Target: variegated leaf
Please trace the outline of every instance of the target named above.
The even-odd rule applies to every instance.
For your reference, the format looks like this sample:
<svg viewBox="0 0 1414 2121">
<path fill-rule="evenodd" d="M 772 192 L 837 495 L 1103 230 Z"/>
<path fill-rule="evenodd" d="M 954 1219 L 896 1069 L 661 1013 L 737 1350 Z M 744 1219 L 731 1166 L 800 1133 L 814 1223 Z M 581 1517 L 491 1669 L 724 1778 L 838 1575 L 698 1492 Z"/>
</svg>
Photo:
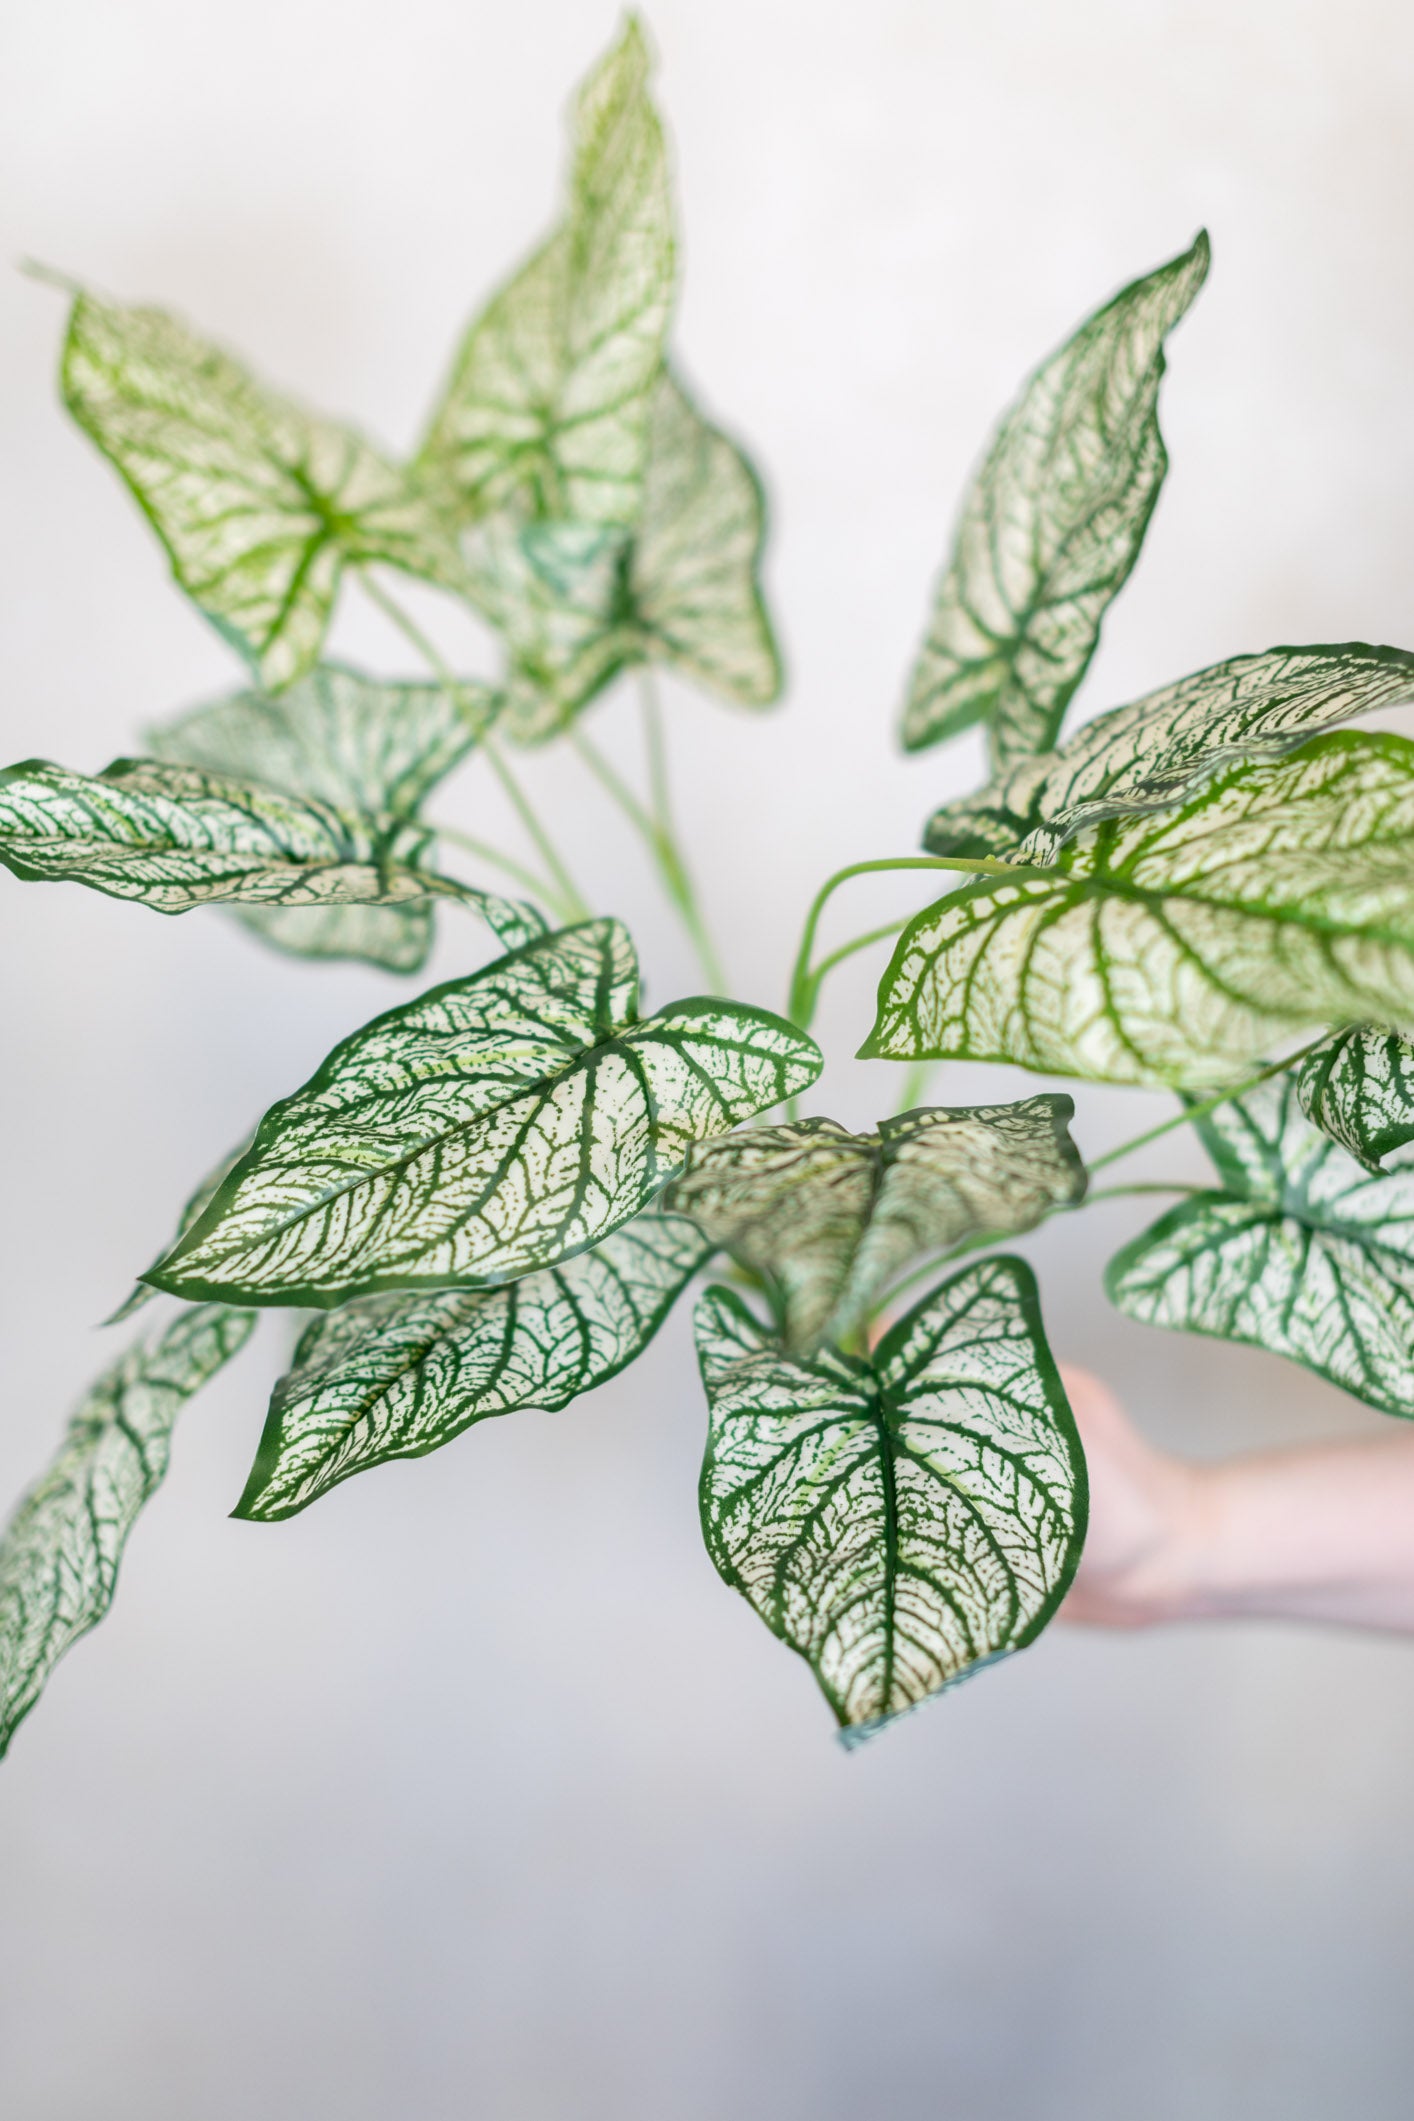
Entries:
<svg viewBox="0 0 1414 2121">
<path fill-rule="evenodd" d="M 511 736 L 522 744 L 540 743 L 560 732 L 638 650 L 625 588 L 631 534 L 623 528 L 584 522 L 517 522 L 503 515 L 477 525 L 466 535 L 465 548 L 474 602 L 505 639 L 509 665 L 505 722 Z"/>
<path fill-rule="evenodd" d="M 225 1179 L 249 1146 L 248 1142 L 224 1157 L 201 1181 L 184 1204 L 177 1226 L 177 1237 L 184 1235 L 207 1209 Z M 125 1321 L 156 1298 L 160 1292 L 138 1281 L 123 1302 L 104 1323 L 114 1325 Z"/>
<path fill-rule="evenodd" d="M 601 919 L 545 937 L 468 978 L 447 983 L 375 1020 L 337 1047 L 305 1087 L 273 1108 L 207 1212 L 143 1280 L 187 1298 L 207 1291 L 254 1303 L 327 1305 L 384 1288 L 482 1285 L 510 1280 L 586 1250 L 636 1214 L 680 1169 L 690 1143 L 719 1133 L 810 1085 L 822 1064 L 815 1044 L 776 1016 L 727 1001 L 694 998 L 638 1020 L 636 958 L 621 924 Z"/>
<path fill-rule="evenodd" d="M 1064 713 L 1095 651 L 1105 611 L 1134 567 L 1168 464 L 1156 414 L 1166 335 L 1188 310 L 1208 271 L 1209 245 L 1201 232 L 1190 250 L 1118 294 L 1036 372 L 1004 419 L 965 500 L 953 554 L 937 589 L 929 634 L 912 676 L 903 733 L 906 748 L 920 749 L 985 718 L 995 767 L 1053 747 Z"/>
<path fill-rule="evenodd" d="M 418 866 L 431 835 L 413 822 L 356 819 L 315 800 L 157 760 L 119 760 L 95 778 L 43 761 L 28 761 L 0 773 L 0 862 L 26 880 L 70 881 L 174 915 L 211 903 L 310 908 L 415 905 L 448 898 L 472 906 L 508 947 L 517 947 L 546 926 L 533 907 L 453 883 Z"/>
<path fill-rule="evenodd" d="M 934 855 L 992 856 L 1040 866 L 1054 862 L 1063 844 L 1106 819 L 1167 811 L 1188 800 L 1217 775 L 1244 760 L 1281 757 L 1318 733 L 1363 714 L 1414 701 L 1414 654 L 1388 647 L 1351 643 L 1328 646 L 1282 647 L 1210 667 L 1140 700 L 1094 718 L 1051 755 L 1021 760 L 979 793 L 942 807 L 929 822 L 924 843 Z"/>
<path fill-rule="evenodd" d="M 1414 1141 L 1414 1044 L 1400 1034 L 1367 1025 L 1344 1028 L 1303 1059 L 1295 1076 L 1298 1101 L 1307 1118 L 1369 1169 L 1376 1172 L 1389 1155 Z"/>
<path fill-rule="evenodd" d="M 353 1474 L 393 1459 L 424 1456 L 480 1421 L 525 1408 L 554 1411 L 617 1374 L 642 1352 L 711 1248 L 691 1222 L 650 1209 L 584 1254 L 496 1289 L 379 1294 L 356 1300 L 316 1319 L 301 1338 L 292 1367 L 276 1387 L 258 1454 L 236 1516 L 267 1521 L 289 1517 Z"/>
<path fill-rule="evenodd" d="M 793 1353 L 811 1354 L 826 1337 L 844 1344 L 858 1331 L 886 1285 L 916 1259 L 973 1237 L 1014 1235 L 1034 1225 L 1049 1208 L 1078 1201 L 1085 1189 L 1085 1171 L 1067 1128 L 1075 1107 L 1067 1095 L 1043 1095 L 1012 1104 L 971 1108 L 917 1110 L 882 1121 L 874 1134 L 856 1135 L 824 1117 L 738 1132 L 691 1149 L 685 1171 L 666 1196 L 669 1205 L 693 1217 L 707 1235 L 764 1278 L 779 1306 L 784 1344 Z"/>
<path fill-rule="evenodd" d="M 889 1332 L 867 1360 L 827 1348 L 812 1359 L 790 1356 L 728 1291 L 711 1289 L 697 1307 L 698 1348 L 712 1415 L 700 1489 L 705 1539 L 715 1566 L 779 1637 L 808 1661 L 848 1740 L 862 1738 L 980 1665 L 1032 1641 L 1054 1614 L 1075 1569 L 1084 1535 L 1087 1496 L 1083 1458 L 1061 1382 L 1046 1344 L 1033 1276 L 1021 1260 L 989 1257 L 936 1289 Z"/>
<path fill-rule="evenodd" d="M 176 580 L 271 689 L 294 682 L 317 662 L 345 564 L 386 564 L 460 592 L 466 586 L 453 530 L 401 471 L 352 430 L 314 417 L 261 385 L 237 362 L 162 310 L 123 307 L 81 293 L 73 305 L 63 359 L 62 384 L 66 407 L 122 475 L 168 552 Z"/>
<path fill-rule="evenodd" d="M 567 214 L 554 234 L 470 327 L 420 453 L 419 475 L 471 520 L 499 511 L 619 525 L 633 524 L 639 508 L 652 391 L 660 366 L 673 295 L 674 251 L 671 202 L 663 134 L 648 93 L 649 55 L 639 23 L 630 17 L 619 40 L 584 84 L 577 104 Z"/>
<path fill-rule="evenodd" d="M 1146 1323 L 1237 1341 L 1288 1357 L 1387 1413 L 1414 1418 L 1414 1161 L 1407 1150 L 1395 1152 L 1389 1170 L 1372 1176 L 1302 1115 L 1294 1081 L 1285 1076 L 1218 1108 L 1197 1123 L 1223 1180 L 1222 1190 L 1191 1195 L 1115 1256 L 1106 1272 L 1107 1293 L 1123 1312 Z"/>
<path fill-rule="evenodd" d="M 954 1057 L 1008 1061 L 1047 1073 L 1207 1090 L 1238 1083 L 1259 1055 L 1326 1024 L 1414 1015 L 1414 745 L 1404 738 L 1339 731 L 1314 739 L 1292 757 L 1231 770 L 1175 814 L 1108 823 L 1061 851 L 1054 874 L 999 884 L 981 879 L 925 911 L 906 927 L 881 984 L 879 1013 L 864 1054 L 899 1059 Z"/>
<path fill-rule="evenodd" d="M 60 1656 L 103 1618 L 110 1605 L 124 1547 L 137 1516 L 166 1476 L 173 1423 L 187 1400 L 241 1348 L 253 1328 L 254 1314 L 214 1306 L 185 1311 L 154 1343 L 134 1345 L 97 1383 L 72 1418 L 62 1446 L 44 1475 L 21 1501 L 0 1543 L 0 1755 L 4 1754 L 18 1725 L 34 1706 Z"/>
<path fill-rule="evenodd" d="M 484 734 L 502 705 L 502 696 L 481 685 L 386 683 L 340 665 L 322 664 L 277 700 L 249 691 L 227 696 L 147 733 L 155 757 L 314 798 L 347 813 L 372 819 L 408 818 Z M 433 942 L 434 918 L 430 903 L 409 906 L 257 907 L 236 909 L 237 917 L 274 946 L 301 957 L 363 959 L 397 972 L 415 972 L 425 961 Z"/>
</svg>

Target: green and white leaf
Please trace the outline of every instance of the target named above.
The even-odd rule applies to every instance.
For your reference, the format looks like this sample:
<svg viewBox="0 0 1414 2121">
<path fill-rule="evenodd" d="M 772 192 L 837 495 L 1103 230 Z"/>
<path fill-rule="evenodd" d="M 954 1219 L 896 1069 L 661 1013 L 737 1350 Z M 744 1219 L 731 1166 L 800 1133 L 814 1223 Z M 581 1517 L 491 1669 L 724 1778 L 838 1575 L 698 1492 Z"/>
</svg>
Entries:
<svg viewBox="0 0 1414 2121">
<path fill-rule="evenodd" d="M 103 1618 L 111 1602 L 123 1551 L 136 1517 L 167 1474 L 173 1424 L 186 1401 L 240 1349 L 255 1325 L 252 1313 L 209 1306 L 185 1312 L 154 1342 L 136 1344 L 100 1379 L 72 1418 L 62 1445 L 44 1475 L 21 1501 L 0 1543 L 0 1757 L 7 1749 L 17 1726 L 33 1708 L 60 1656 Z"/>
<path fill-rule="evenodd" d="M 653 389 L 660 368 L 673 297 L 674 245 L 669 178 L 662 130 L 648 92 L 650 59 L 641 28 L 631 16 L 618 42 L 588 78 L 577 101 L 567 212 L 555 233 L 470 327 L 418 458 L 418 474 L 469 521 L 500 511 L 630 526 L 638 515 Z"/>
<path fill-rule="evenodd" d="M 708 1290 L 697 1310 L 698 1350 L 712 1415 L 699 1495 L 707 1550 L 725 1581 L 741 1592 L 772 1631 L 808 1661 L 848 1740 L 861 1738 L 979 1666 L 1035 1639 L 1058 1608 L 1078 1561 L 1087 1516 L 1084 1461 L 1065 1394 L 1044 1337 L 1034 1279 L 1019 1259 L 990 1258 L 957 1274 L 901 1320 L 866 1361 L 826 1348 L 812 1360 L 790 1356 L 725 1289 Z"/>
<path fill-rule="evenodd" d="M 153 308 L 126 308 L 80 293 L 73 305 L 62 364 L 62 390 L 68 410 L 120 472 L 167 550 L 177 582 L 272 689 L 291 683 L 316 664 L 345 565 L 385 564 L 460 592 L 466 587 L 453 529 L 405 474 L 350 428 L 316 418 L 258 383 L 240 364 L 175 318 Z"/>
<path fill-rule="evenodd" d="M 505 722 L 511 736 L 522 744 L 540 743 L 559 733 L 637 652 L 625 585 L 631 534 L 623 528 L 586 522 L 519 522 L 503 515 L 474 526 L 463 541 L 474 602 L 505 639 L 509 665 Z"/>
<path fill-rule="evenodd" d="M 222 698 L 146 734 L 154 756 L 245 781 L 257 781 L 369 819 L 412 818 L 429 793 L 485 734 L 502 705 L 502 696 L 481 684 L 386 683 L 340 665 L 323 664 L 276 700 L 248 691 Z M 394 971 L 414 972 L 425 962 L 434 938 L 433 908 L 426 903 L 409 906 L 261 907 L 237 909 L 237 917 L 276 947 L 302 957 L 364 959 Z"/>
<path fill-rule="evenodd" d="M 1074 1103 L 1065 1095 L 1040 1095 L 1017 1103 L 971 1108 L 917 1110 L 882 1121 L 876 1132 L 857 1136 L 825 1117 L 742 1131 L 691 1149 L 684 1175 L 670 1189 L 666 1200 L 765 1279 L 777 1300 L 784 1343 L 791 1353 L 811 1354 L 826 1337 L 842 1344 L 858 1331 L 885 1286 L 918 1258 L 980 1236 L 1008 1237 L 1033 1226 L 1050 1207 L 1076 1202 L 1085 1191 L 1085 1171 L 1068 1131 Z"/>
<path fill-rule="evenodd" d="M 1094 654 L 1105 612 L 1135 564 L 1168 464 L 1156 412 L 1166 336 L 1190 307 L 1209 269 L 1208 237 L 1201 233 L 1187 252 L 1121 291 L 1037 371 L 1005 418 L 965 499 L 954 550 L 936 592 L 929 633 L 911 678 L 902 739 L 909 750 L 925 747 L 985 718 L 994 766 L 1001 768 L 1055 744 L 1065 710 Z"/>
<path fill-rule="evenodd" d="M 1262 1085 L 1197 1122 L 1223 1181 L 1222 1191 L 1202 1192 L 1185 1200 L 1117 1254 L 1106 1271 L 1107 1292 L 1121 1310 L 1142 1322 L 1253 1345 L 1292 1359 L 1387 1413 L 1414 1418 L 1414 1163 L 1406 1149 L 1394 1152 L 1391 1169 L 1373 1176 L 1304 1117 L 1295 1083 L 1288 1077 Z"/>
<path fill-rule="evenodd" d="M 1390 1154 L 1414 1142 L 1414 1044 L 1399 1033 L 1370 1026 L 1347 1026 L 1304 1058 L 1295 1074 L 1298 1101 L 1306 1117 L 1369 1169 L 1376 1172 Z"/>
<path fill-rule="evenodd" d="M 186 1298 L 207 1290 L 252 1303 L 327 1305 L 385 1288 L 484 1285 L 513 1279 L 588 1249 L 636 1214 L 680 1170 L 690 1143 L 725 1131 L 813 1083 L 822 1063 L 812 1040 L 765 1012 L 718 999 L 688 999 L 639 1021 L 637 962 L 622 925 L 601 919 L 547 936 L 466 979 L 449 982 L 375 1020 L 337 1047 L 304 1088 L 274 1107 L 205 1215 L 143 1279 Z"/>
<path fill-rule="evenodd" d="M 277 1385 L 254 1467 L 235 1515 L 266 1522 L 291 1516 L 353 1474 L 394 1459 L 423 1456 L 485 1419 L 527 1408 L 555 1411 L 620 1372 L 646 1348 L 682 1290 L 713 1249 L 691 1222 L 649 1209 L 587 1253 L 495 1289 L 380 1294 L 356 1300 L 316 1319 L 299 1341 L 292 1368 Z"/>
<path fill-rule="evenodd" d="M 225 1156 L 201 1181 L 185 1203 L 177 1223 L 177 1237 L 186 1233 L 206 1210 L 225 1179 L 249 1145 L 247 1141 L 238 1149 Z M 160 1292 L 145 1283 L 137 1282 L 123 1302 L 104 1323 L 114 1325 L 125 1321 L 158 1297 Z"/>
<path fill-rule="evenodd" d="M 1061 852 L 1054 871 L 1014 883 L 979 880 L 917 916 L 904 931 L 880 986 L 878 1018 L 863 1053 L 893 1059 L 964 1058 L 1007 1061 L 1043 1072 L 1202 1090 L 1240 1083 L 1258 1056 L 1342 1021 L 1414 1020 L 1414 744 L 1400 737 L 1338 731 L 1315 739 L 1287 759 L 1238 767 L 1174 814 L 1107 823 Z"/>
<path fill-rule="evenodd" d="M 1281 757 L 1322 731 L 1361 715 L 1414 700 L 1414 655 L 1394 648 L 1353 643 L 1327 646 L 1281 647 L 1214 666 L 1088 722 L 1053 754 L 1019 761 L 980 792 L 940 808 L 926 829 L 925 844 L 932 854 L 993 857 L 1043 865 L 1053 863 L 1064 843 L 1107 819 L 1170 810 L 1197 793 L 1219 773 L 1245 760 Z"/>
</svg>

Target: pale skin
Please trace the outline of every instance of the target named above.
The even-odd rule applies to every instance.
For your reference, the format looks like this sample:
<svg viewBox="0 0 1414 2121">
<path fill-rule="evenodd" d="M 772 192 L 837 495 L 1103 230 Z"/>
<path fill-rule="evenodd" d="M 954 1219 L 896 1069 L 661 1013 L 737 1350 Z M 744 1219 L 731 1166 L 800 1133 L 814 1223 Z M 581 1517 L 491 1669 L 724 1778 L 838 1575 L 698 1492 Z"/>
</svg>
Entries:
<svg viewBox="0 0 1414 2121">
<path fill-rule="evenodd" d="M 1083 1370 L 1063 1365 L 1062 1373 L 1086 1450 L 1091 1494 L 1089 1530 L 1082 1562 L 1061 1613 L 1070 1622 L 1125 1628 L 1201 1618 L 1269 1618 L 1330 1623 L 1414 1635 L 1414 1427 L 1392 1422 L 1388 1436 L 1252 1454 L 1202 1466 L 1161 1452 L 1142 1437 L 1106 1384 Z"/>
</svg>

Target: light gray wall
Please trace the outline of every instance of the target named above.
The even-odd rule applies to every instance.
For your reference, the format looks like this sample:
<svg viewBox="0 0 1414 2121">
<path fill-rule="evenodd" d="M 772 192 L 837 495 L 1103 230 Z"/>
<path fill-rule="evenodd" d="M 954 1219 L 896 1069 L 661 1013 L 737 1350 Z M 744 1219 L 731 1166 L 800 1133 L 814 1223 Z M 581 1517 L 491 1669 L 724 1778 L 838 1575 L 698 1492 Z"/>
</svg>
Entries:
<svg viewBox="0 0 1414 2121">
<path fill-rule="evenodd" d="M 354 1482 L 287 1527 L 230 1523 L 287 1329 L 278 1319 L 181 1428 L 172 1480 L 134 1539 L 113 1619 L 67 1663 L 0 1776 L 0 2102 L 11 2121 L 462 2121 L 844 2121 L 1236 2121 L 1408 2114 L 1414 1652 L 1402 1644 L 1233 1627 L 1128 1641 L 1055 1635 L 852 1759 L 837 1750 L 807 1675 L 715 1581 L 694 1525 L 702 1413 L 683 1316 L 637 1370 L 586 1406 L 491 1426 L 433 1459 Z M 1164 417 L 1176 469 L 1085 694 L 1097 708 L 1219 656 L 1288 640 L 1411 639 L 1414 543 L 1414 20 L 1380 0 L 1092 0 L 963 7 L 954 0 L 658 0 L 652 13 L 688 231 L 680 351 L 709 404 L 754 443 L 776 511 L 771 577 L 793 668 L 788 711 L 761 721 L 673 692 L 681 808 L 743 993 L 776 1002 L 808 893 L 844 860 L 912 847 L 924 812 L 979 761 L 897 758 L 890 724 L 960 481 L 1018 378 L 1099 298 L 1211 227 L 1215 273 L 1175 344 Z M 614 25 L 609 0 L 343 0 L 8 0 L 0 91 L 0 248 L 186 311 L 294 389 L 407 445 L 468 309 L 541 229 L 554 199 L 563 98 Z M 3 884 L 0 1492 L 24 1485 L 107 1346 L 91 1329 L 166 1235 L 176 1201 L 254 1116 L 396 990 L 371 972 L 298 971 L 211 916 L 171 922 L 88 895 Z M 227 653 L 171 591 L 152 540 L 112 476 L 54 407 L 59 298 L 9 273 L 0 280 L 5 757 L 42 752 L 94 769 L 156 718 L 231 682 Z M 1153 1432 L 1197 1451 L 1361 1427 L 1361 1410 L 1275 1361 L 1141 1332 L 1106 1311 L 1097 1273 L 1137 1215 L 1116 1205 L 1035 1240 L 1056 1346 L 1114 1376 Z M 657 998 L 697 983 L 634 847 L 561 759 L 531 771 L 597 901 L 632 917 Z M 897 1093 L 888 1066 L 848 1061 L 868 1021 L 870 965 L 831 995 L 824 1108 L 866 1122 Z M 1081 1139 L 1093 1151 L 1163 1108 L 1122 1094 L 1082 1097 Z M 396 669 L 397 644 L 350 611 L 340 645 Z M 941 1094 L 1020 1093 L 1021 1077 L 954 1069 Z M 446 808 L 489 830 L 499 807 L 474 773 Z M 882 884 L 840 911 L 862 925 L 908 901 Z M 600 711 L 605 741 L 631 758 L 631 702 Z M 436 975 L 467 965 L 468 935 L 447 924 Z"/>
</svg>

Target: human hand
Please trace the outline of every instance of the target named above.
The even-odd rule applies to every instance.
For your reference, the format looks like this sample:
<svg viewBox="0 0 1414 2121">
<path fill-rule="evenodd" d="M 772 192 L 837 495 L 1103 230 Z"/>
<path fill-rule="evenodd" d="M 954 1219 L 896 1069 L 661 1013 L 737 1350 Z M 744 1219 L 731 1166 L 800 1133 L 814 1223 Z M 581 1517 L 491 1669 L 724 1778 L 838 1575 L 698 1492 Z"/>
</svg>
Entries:
<svg viewBox="0 0 1414 2121">
<path fill-rule="evenodd" d="M 1086 1453 L 1090 1492 L 1089 1527 L 1080 1566 L 1059 1617 L 1071 1622 L 1116 1627 L 1136 1627 L 1183 1617 L 1193 1584 L 1211 1502 L 1211 1480 L 1206 1470 L 1161 1452 L 1143 1439 L 1107 1385 L 1077 1366 L 1061 1365 L 1061 1373 Z"/>
</svg>

